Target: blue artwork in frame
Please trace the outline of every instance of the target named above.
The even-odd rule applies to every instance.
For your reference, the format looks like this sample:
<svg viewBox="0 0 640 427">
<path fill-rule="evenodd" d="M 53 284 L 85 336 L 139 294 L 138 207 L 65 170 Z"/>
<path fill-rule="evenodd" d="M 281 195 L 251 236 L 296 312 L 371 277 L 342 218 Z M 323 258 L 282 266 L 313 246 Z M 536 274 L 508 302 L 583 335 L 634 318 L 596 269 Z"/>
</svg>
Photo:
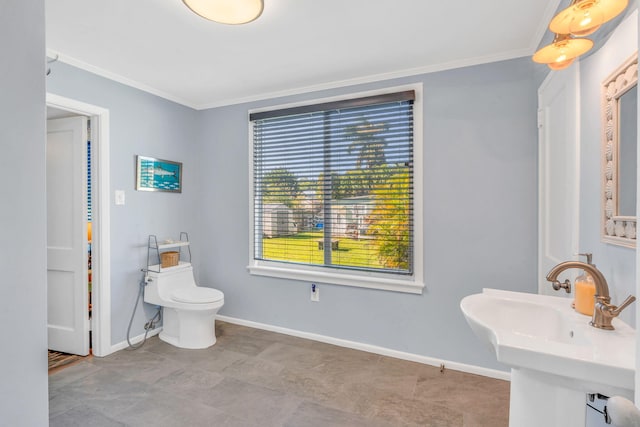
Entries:
<svg viewBox="0 0 640 427">
<path fill-rule="evenodd" d="M 141 191 L 161 191 L 182 193 L 182 163 L 142 156 L 138 155 L 136 158 L 137 169 L 136 178 L 136 190 Z"/>
</svg>

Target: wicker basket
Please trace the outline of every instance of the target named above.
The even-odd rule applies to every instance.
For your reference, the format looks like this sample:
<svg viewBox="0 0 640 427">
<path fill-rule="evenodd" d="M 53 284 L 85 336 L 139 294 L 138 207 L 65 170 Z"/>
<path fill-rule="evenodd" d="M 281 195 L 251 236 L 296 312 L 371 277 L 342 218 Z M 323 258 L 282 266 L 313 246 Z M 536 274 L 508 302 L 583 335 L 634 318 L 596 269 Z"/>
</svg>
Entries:
<svg viewBox="0 0 640 427">
<path fill-rule="evenodd" d="M 161 262 L 161 267 L 164 268 L 170 267 L 178 265 L 179 259 L 179 252 L 175 251 L 167 251 L 160 254 Z"/>
</svg>

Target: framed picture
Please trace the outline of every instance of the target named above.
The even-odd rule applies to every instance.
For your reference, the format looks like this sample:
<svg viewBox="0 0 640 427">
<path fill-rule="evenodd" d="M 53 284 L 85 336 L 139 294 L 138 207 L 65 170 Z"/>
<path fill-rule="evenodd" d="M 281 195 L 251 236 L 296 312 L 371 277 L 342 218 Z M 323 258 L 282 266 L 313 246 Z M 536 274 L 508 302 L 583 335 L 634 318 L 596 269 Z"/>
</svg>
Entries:
<svg viewBox="0 0 640 427">
<path fill-rule="evenodd" d="M 138 155 L 136 158 L 136 190 L 141 191 L 161 191 L 182 193 L 182 163 L 142 156 Z"/>
</svg>

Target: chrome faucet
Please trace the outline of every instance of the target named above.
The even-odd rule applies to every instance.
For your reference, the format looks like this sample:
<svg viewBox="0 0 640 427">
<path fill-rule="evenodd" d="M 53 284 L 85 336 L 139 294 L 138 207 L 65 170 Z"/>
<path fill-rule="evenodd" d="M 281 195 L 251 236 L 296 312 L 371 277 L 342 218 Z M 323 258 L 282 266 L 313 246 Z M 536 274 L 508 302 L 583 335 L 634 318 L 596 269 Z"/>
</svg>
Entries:
<svg viewBox="0 0 640 427">
<path fill-rule="evenodd" d="M 595 299 L 595 306 L 592 319 L 590 325 L 597 328 L 608 330 L 613 330 L 614 328 L 611 324 L 613 318 L 618 316 L 622 310 L 636 300 L 635 296 L 628 296 L 620 306 L 610 304 L 611 299 L 609 293 L 609 288 L 606 280 L 603 275 L 594 265 L 578 261 L 567 261 L 557 265 L 550 270 L 546 277 L 547 280 L 553 284 L 554 288 L 561 285 L 557 278 L 560 273 L 568 269 L 573 268 L 583 269 L 591 275 L 594 281 L 596 290 Z"/>
</svg>

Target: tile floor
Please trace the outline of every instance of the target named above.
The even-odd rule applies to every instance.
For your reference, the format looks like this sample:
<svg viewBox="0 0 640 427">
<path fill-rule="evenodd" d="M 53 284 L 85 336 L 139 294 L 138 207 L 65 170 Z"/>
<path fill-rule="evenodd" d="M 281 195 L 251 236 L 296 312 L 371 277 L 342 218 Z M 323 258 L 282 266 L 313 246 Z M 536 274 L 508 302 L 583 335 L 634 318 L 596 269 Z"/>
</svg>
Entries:
<svg viewBox="0 0 640 427">
<path fill-rule="evenodd" d="M 84 360 L 49 376 L 50 400 L 50 426 L 77 426 L 279 426 L 294 427 L 317 426 L 368 426 L 500 427 L 508 425 L 509 382 L 448 370 L 441 373 L 438 368 L 218 321 L 218 343 L 206 350 L 186 350 L 175 348 L 154 337 L 136 351 L 123 350 L 107 357 Z"/>
</svg>

